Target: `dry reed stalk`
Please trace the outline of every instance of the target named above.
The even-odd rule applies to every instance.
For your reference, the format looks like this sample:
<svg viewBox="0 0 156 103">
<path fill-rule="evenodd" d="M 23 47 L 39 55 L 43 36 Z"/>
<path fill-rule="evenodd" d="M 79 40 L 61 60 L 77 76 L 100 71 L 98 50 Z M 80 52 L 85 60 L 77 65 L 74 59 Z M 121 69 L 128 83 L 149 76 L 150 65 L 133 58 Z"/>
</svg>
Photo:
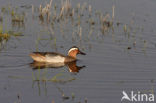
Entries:
<svg viewBox="0 0 156 103">
<path fill-rule="evenodd" d="M 74 7 L 72 10 L 72 16 L 74 16 L 75 12 Z"/>
<path fill-rule="evenodd" d="M 115 6 L 113 4 L 112 9 L 112 20 L 114 20 L 115 14 Z"/>
<path fill-rule="evenodd" d="M 89 8 L 89 15 L 91 15 L 92 10 L 92 6 L 90 4 L 88 8 Z"/>
<path fill-rule="evenodd" d="M 78 28 L 80 40 L 82 37 L 82 27 L 80 26 Z"/>
<path fill-rule="evenodd" d="M 32 15 L 34 15 L 34 5 L 32 5 Z"/>
</svg>

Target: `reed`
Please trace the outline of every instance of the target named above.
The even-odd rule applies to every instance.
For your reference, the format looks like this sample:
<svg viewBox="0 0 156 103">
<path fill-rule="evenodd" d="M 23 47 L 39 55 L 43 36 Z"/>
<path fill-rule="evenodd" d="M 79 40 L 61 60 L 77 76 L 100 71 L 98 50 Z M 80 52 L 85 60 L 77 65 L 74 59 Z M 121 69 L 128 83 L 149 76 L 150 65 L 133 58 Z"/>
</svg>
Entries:
<svg viewBox="0 0 156 103">
<path fill-rule="evenodd" d="M 34 5 L 32 5 L 32 17 L 34 17 Z"/>
<path fill-rule="evenodd" d="M 39 21 L 41 26 L 44 27 L 43 29 L 51 30 L 51 34 L 56 34 L 58 29 L 61 35 L 62 33 L 63 39 L 67 40 L 67 36 L 68 35 L 70 38 L 70 32 L 72 36 L 71 35 L 72 42 L 76 43 L 77 37 L 82 41 L 80 42 L 89 42 L 89 40 L 95 40 L 93 39 L 99 40 L 101 35 L 102 37 L 103 35 L 104 34 L 112 34 L 114 35 L 115 30 L 120 29 L 122 30 L 125 35 L 126 33 L 126 39 L 131 40 L 132 35 L 131 35 L 133 31 L 132 30 L 128 24 L 125 24 L 118 21 L 117 23 L 115 20 L 115 9 L 116 9 L 115 5 L 112 5 L 112 11 L 105 13 L 105 14 L 102 12 L 94 9 L 94 6 L 91 5 L 86 3 L 86 2 L 81 4 L 77 3 L 76 5 L 72 5 L 72 1 L 70 0 L 63 0 L 59 1 L 62 2 L 59 4 L 53 3 L 53 0 L 49 0 L 49 2 L 44 5 L 40 4 L 42 5 L 37 6 L 37 10 L 32 4 L 32 14 L 33 18 L 38 18 L 39 15 L 39 17 Z M 8 13 L 11 17 L 12 26 L 13 28 L 17 26 L 18 25 L 20 26 L 24 24 L 27 19 L 24 14 L 20 13 L 18 13 L 18 10 L 9 6 L 7 7 L 2 7 L 1 10 L 2 16 L 0 17 L 0 21 L 5 21 L 3 17 L 3 14 Z M 0 34 L 1 39 L 10 39 L 12 35 L 11 35 L 7 32 L 2 31 L 1 36 Z M 52 38 L 48 38 L 54 41 L 50 42 L 52 43 L 52 47 L 57 47 L 56 35 L 53 35 Z M 38 39 L 35 44 L 39 45 Z M 34 20 L 38 20 L 38 19 L 32 19 Z M 134 36 L 133 38 L 136 40 Z M 67 35 L 65 35 L 63 34 L 67 34 Z M 116 41 L 115 38 L 114 41 Z M 134 26 L 133 24 L 132 27 Z M 96 34 L 94 35 L 91 34 Z"/>
<path fill-rule="evenodd" d="M 81 16 L 85 10 L 87 7 L 86 8 L 87 4 L 85 1 L 82 5 L 81 10 Z"/>
<path fill-rule="evenodd" d="M 42 5 L 40 5 L 39 10 L 39 17 L 42 18 L 42 21 L 45 15 L 47 19 L 48 22 L 50 17 L 51 12 L 50 11 L 52 4 L 53 0 L 49 0 L 51 1 L 49 3 L 44 6 L 46 7 L 42 7 Z"/>
<path fill-rule="evenodd" d="M 65 11 L 68 12 L 70 11 L 72 6 L 71 5 L 71 1 L 69 0 L 62 0 L 62 7 L 64 7 Z"/>
<path fill-rule="evenodd" d="M 113 5 L 112 8 L 112 22 L 114 20 L 115 14 L 115 5 Z"/>
<path fill-rule="evenodd" d="M 92 12 L 92 6 L 90 4 L 88 8 L 89 12 L 89 16 L 91 16 Z"/>
</svg>

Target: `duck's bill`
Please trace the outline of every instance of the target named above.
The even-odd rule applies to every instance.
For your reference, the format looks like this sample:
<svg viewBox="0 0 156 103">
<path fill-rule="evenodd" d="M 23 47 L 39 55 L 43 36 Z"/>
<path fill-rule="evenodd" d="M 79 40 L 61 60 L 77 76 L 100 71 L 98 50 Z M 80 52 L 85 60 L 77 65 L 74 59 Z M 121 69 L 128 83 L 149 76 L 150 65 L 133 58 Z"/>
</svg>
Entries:
<svg viewBox="0 0 156 103">
<path fill-rule="evenodd" d="M 79 51 L 79 54 L 85 55 L 87 54 L 81 51 Z"/>
</svg>

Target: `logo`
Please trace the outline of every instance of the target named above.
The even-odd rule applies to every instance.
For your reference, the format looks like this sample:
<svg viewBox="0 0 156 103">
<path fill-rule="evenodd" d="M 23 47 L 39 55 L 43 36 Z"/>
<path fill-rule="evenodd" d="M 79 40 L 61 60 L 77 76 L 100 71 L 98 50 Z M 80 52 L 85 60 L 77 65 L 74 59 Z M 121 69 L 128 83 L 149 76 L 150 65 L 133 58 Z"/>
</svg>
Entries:
<svg viewBox="0 0 156 103">
<path fill-rule="evenodd" d="M 137 92 L 131 91 L 130 94 L 128 94 L 124 91 L 122 91 L 122 95 L 123 95 L 121 99 L 121 101 L 125 101 L 125 100 L 133 102 L 138 102 L 136 101 L 141 102 L 139 101 L 143 102 L 141 101 L 149 102 L 153 102 L 154 100 L 154 94 L 144 94 L 139 91 Z"/>
</svg>

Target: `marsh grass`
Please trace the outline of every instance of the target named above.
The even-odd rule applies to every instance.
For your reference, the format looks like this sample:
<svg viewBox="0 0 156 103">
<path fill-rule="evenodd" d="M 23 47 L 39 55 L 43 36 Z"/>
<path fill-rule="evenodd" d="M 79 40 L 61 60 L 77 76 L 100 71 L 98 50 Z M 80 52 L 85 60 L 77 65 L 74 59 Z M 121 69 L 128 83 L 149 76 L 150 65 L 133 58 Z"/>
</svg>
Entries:
<svg viewBox="0 0 156 103">
<path fill-rule="evenodd" d="M 117 20 L 116 15 L 116 8 L 114 4 L 112 7 L 112 11 L 101 12 L 101 11 L 95 9 L 95 7 L 85 2 L 83 3 L 78 3 L 74 6 L 71 0 L 61 0 L 60 3 L 59 3 L 54 0 L 48 0 L 48 3 L 44 4 L 45 5 L 41 4 L 36 7 L 32 4 L 31 6 L 32 18 L 39 23 L 42 28 L 41 29 L 41 34 L 43 30 L 48 32 L 43 34 L 46 35 L 50 35 L 46 39 L 53 42 L 49 42 L 53 45 L 50 46 L 56 50 L 57 50 L 57 44 L 60 40 L 57 40 L 56 36 L 62 37 L 62 40 L 68 42 L 73 43 L 80 46 L 81 47 L 85 44 L 87 44 L 88 48 L 90 48 L 91 42 L 94 41 L 101 43 L 104 42 L 104 37 L 108 35 L 112 35 L 112 39 L 116 44 L 117 42 L 115 41 L 124 41 L 126 45 L 127 42 L 131 42 L 131 44 L 137 43 L 139 42 L 136 42 L 138 36 L 136 34 L 137 34 L 139 30 L 136 30 L 136 33 L 132 33 L 134 32 L 135 25 L 133 23 L 132 25 L 123 23 Z M 26 22 L 30 17 L 26 18 L 26 13 L 22 11 L 17 7 L 13 7 L 9 5 L 10 6 L 2 6 L 1 11 L 0 22 L 3 22 L 5 25 L 4 21 L 6 14 L 10 16 L 11 18 L 12 27 L 24 27 Z M 39 49 L 39 45 L 42 45 L 43 40 L 41 35 L 40 37 L 37 37 L 36 43 L 37 47 L 36 45 L 37 50 Z M 1 39 L 6 39 L 12 37 L 12 36 L 3 30 L 3 33 L 1 33 Z M 118 40 L 118 31 L 123 35 L 122 39 Z M 135 36 L 135 37 L 131 35 L 135 34 Z M 128 36 L 128 41 L 127 39 Z"/>
<path fill-rule="evenodd" d="M 48 4 L 42 5 L 42 4 L 38 7 L 39 11 L 40 12 L 34 12 L 34 6 L 32 9 L 33 18 L 35 18 L 34 15 L 38 15 L 38 17 L 42 27 L 48 29 L 46 30 L 51 32 L 47 35 L 53 35 L 49 38 L 53 37 L 52 41 L 54 46 L 52 47 L 56 48 L 57 44 L 57 40 L 55 36 L 56 35 L 62 35 L 63 39 L 68 41 L 70 40 L 74 43 L 79 43 L 80 46 L 82 46 L 81 44 L 97 39 L 101 39 L 101 36 L 106 35 L 110 32 L 114 32 L 114 28 L 116 24 L 115 17 L 115 7 L 113 4 L 112 10 L 112 14 L 110 13 L 103 14 L 103 13 L 97 10 L 95 10 L 93 6 L 89 4 L 85 3 L 87 2 L 81 4 L 79 3 L 75 6 L 72 5 L 71 0 L 62 0 L 60 4 L 56 4 L 54 0 L 50 0 Z M 55 34 L 58 33 L 59 30 L 59 34 Z M 42 42 L 41 39 L 40 42 Z M 89 47 L 90 43 L 88 46 Z"/>
<path fill-rule="evenodd" d="M 1 23 L 0 26 L 0 50 L 4 49 L 8 41 L 13 37 L 18 37 L 23 35 L 19 32 L 15 32 L 11 30 L 8 30 L 6 29 L 7 27 L 5 23 L 5 30 L 3 27 L 3 23 Z"/>
<path fill-rule="evenodd" d="M 40 4 L 39 11 L 39 17 L 43 22 L 44 20 L 45 15 L 48 22 L 49 21 L 50 15 L 51 14 L 50 9 L 52 5 L 52 1 L 54 0 L 50 0 L 50 2 L 49 3 L 44 6 L 46 7 L 44 7 L 41 5 Z"/>
<path fill-rule="evenodd" d="M 13 27 L 24 27 L 25 23 L 25 12 L 18 9 L 20 8 L 16 7 L 12 7 L 11 5 L 6 5 L 8 6 L 3 6 L 1 9 L 2 20 L 5 19 L 10 20 L 11 19 L 12 28 Z"/>
<path fill-rule="evenodd" d="M 94 15 L 94 11 L 92 10 L 92 6 L 90 5 L 87 6 L 87 3 L 83 3 L 81 7 L 80 3 L 78 3 L 76 7 L 73 7 L 71 1 L 69 0 L 62 0 L 61 2 L 61 6 L 59 6 L 56 4 L 53 6 L 51 2 L 53 1 L 51 0 L 50 3 L 46 4 L 46 6 L 44 7 L 41 5 L 40 4 L 39 11 L 39 18 L 43 18 L 39 20 L 43 20 L 47 18 L 47 17 L 44 16 L 48 13 L 49 14 L 50 14 L 48 18 L 51 16 L 52 18 L 52 20 L 49 20 L 53 23 L 55 23 L 60 22 L 58 23 L 62 23 L 59 21 L 69 20 L 67 21 L 75 20 L 73 21 L 77 23 L 74 25 L 76 25 L 80 26 L 79 25 L 82 23 L 80 22 L 85 20 L 81 18 L 83 17 L 83 16 L 91 18 L 92 16 L 96 17 Z M 107 19 L 108 15 L 111 15 L 109 14 L 104 17 L 102 16 L 103 17 L 102 19 L 104 20 L 100 20 L 101 23 L 105 22 L 106 25 L 106 22 L 108 27 L 109 27 L 111 23 L 108 23 L 111 21 Z M 112 9 L 113 10 L 112 13 L 112 19 L 114 19 L 115 6 L 113 6 Z M 95 21 L 92 20 L 91 23 L 93 26 L 95 23 Z M 54 22 L 56 19 L 58 21 L 56 22 Z M 59 8 L 61 9 L 56 9 L 56 7 Z M 103 15 L 101 12 L 99 13 L 102 15 Z M 57 24 L 53 24 L 55 25 Z M 87 10 L 89 11 L 86 11 Z"/>
</svg>

